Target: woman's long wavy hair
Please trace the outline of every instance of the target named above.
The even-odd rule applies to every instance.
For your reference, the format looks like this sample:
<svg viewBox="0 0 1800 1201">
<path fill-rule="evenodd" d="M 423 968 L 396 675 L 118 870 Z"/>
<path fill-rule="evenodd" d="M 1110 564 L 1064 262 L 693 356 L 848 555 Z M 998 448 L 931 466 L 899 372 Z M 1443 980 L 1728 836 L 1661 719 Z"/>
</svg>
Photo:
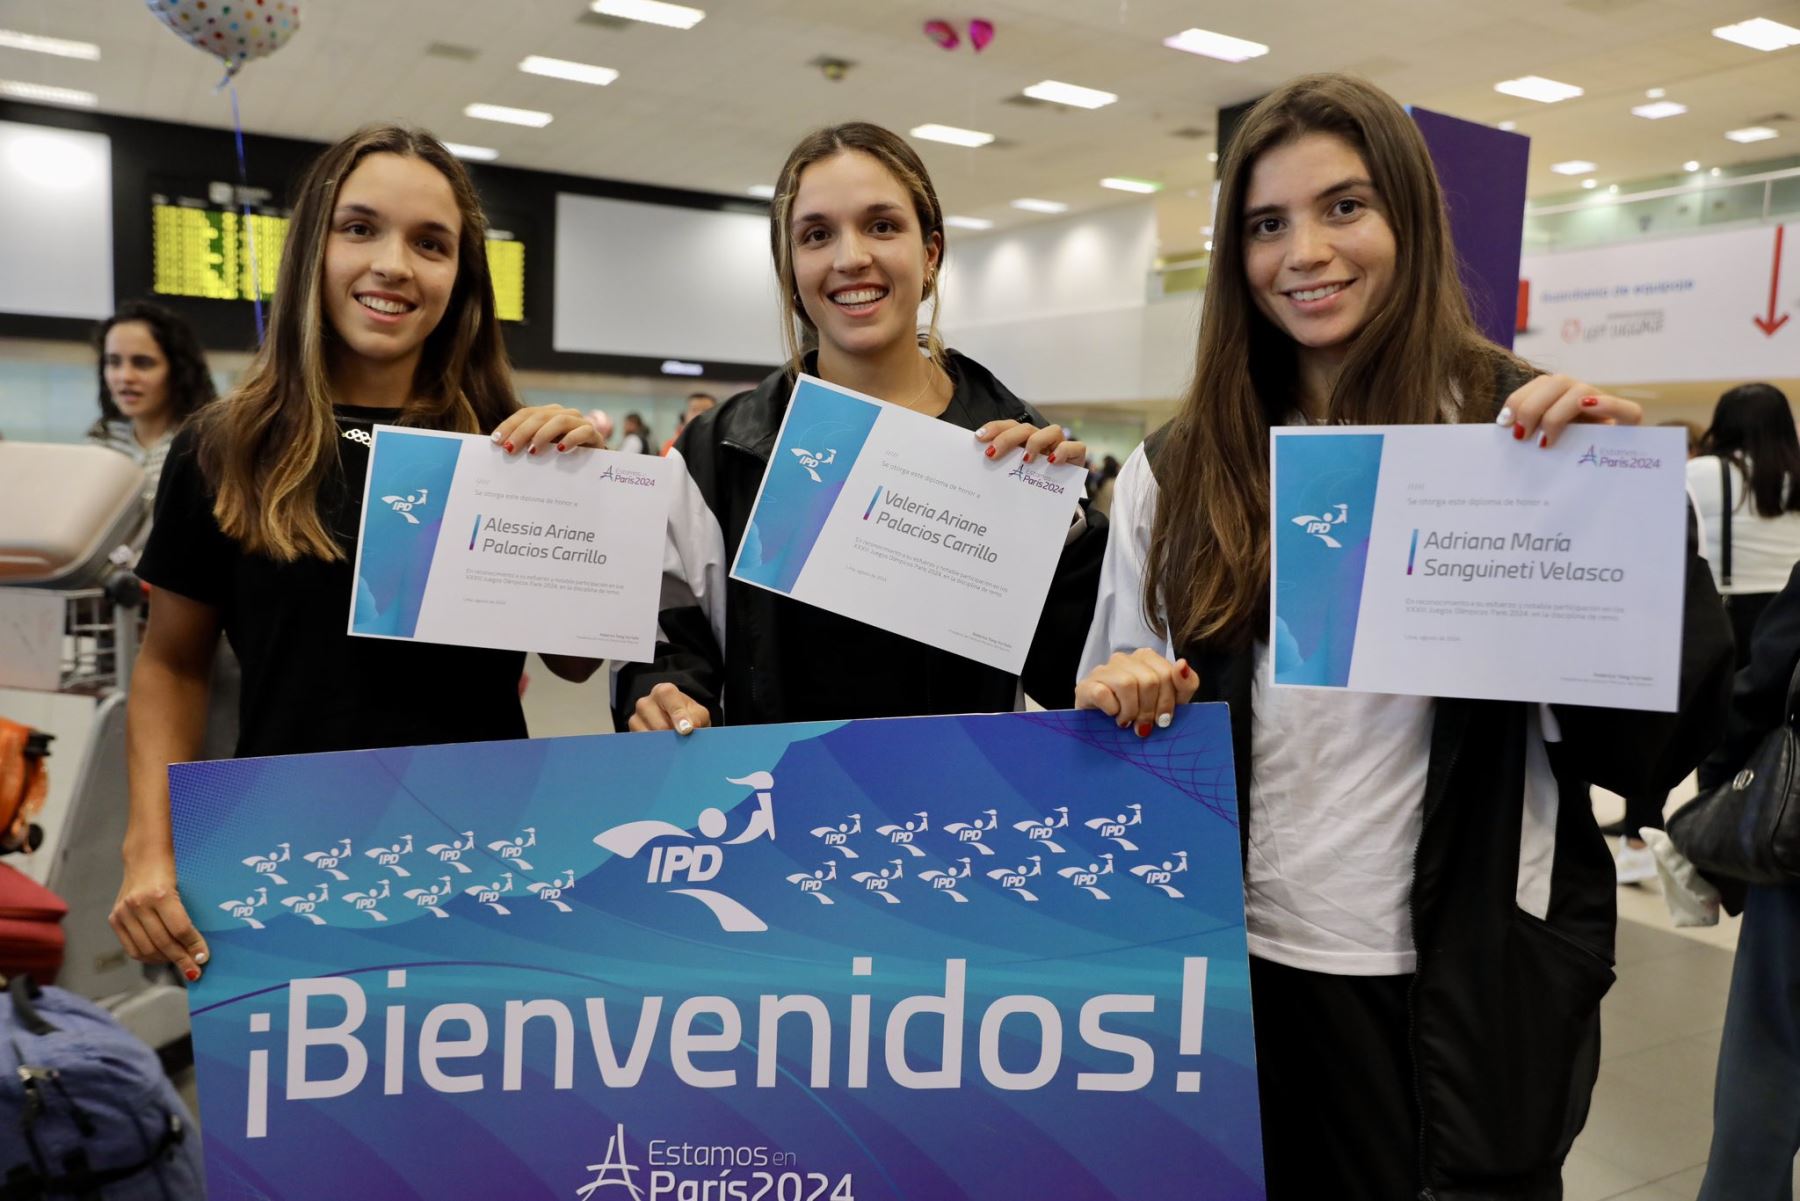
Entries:
<svg viewBox="0 0 1800 1201">
<path fill-rule="evenodd" d="M 928 247 L 935 237 L 939 253 L 935 272 L 928 273 L 920 303 L 933 302 L 930 323 L 921 334 L 921 343 L 940 368 L 945 365 L 945 350 L 938 331 L 941 294 L 939 283 L 944 264 L 945 236 L 942 207 L 923 162 L 910 144 L 889 129 L 866 122 L 851 122 L 817 130 L 803 138 L 790 153 L 779 174 L 771 207 L 771 249 L 783 298 L 782 328 L 791 373 L 800 372 L 805 354 L 816 347 L 817 332 L 798 295 L 794 262 L 792 214 L 801 176 L 806 168 L 845 152 L 859 152 L 874 158 L 903 186 L 911 201 L 923 241 Z"/>
<path fill-rule="evenodd" d="M 95 329 L 94 344 L 98 359 L 100 417 L 89 430 L 90 437 L 104 434 L 107 423 L 125 419 L 114 401 L 105 378 L 105 340 L 111 329 L 120 324 L 136 322 L 146 325 L 168 364 L 167 397 L 172 430 L 178 428 L 198 410 L 216 399 L 216 388 L 198 338 L 185 320 L 163 306 L 137 299 L 123 304 Z"/>
<path fill-rule="evenodd" d="M 364 127 L 320 154 L 301 180 L 287 235 L 265 338 L 240 386 L 202 414 L 201 465 L 215 494 L 214 513 L 222 530 L 248 551 L 288 563 L 306 556 L 338 561 L 345 553 L 323 523 L 318 504 L 320 489 L 341 466 L 329 362 L 339 337 L 327 321 L 323 291 L 325 251 L 341 184 L 367 155 L 384 153 L 420 159 L 438 170 L 452 187 L 460 217 L 456 280 L 444 315 L 427 338 L 415 374 L 412 397 L 393 419 L 396 424 L 471 433 L 490 431 L 519 405 L 497 317 L 486 251 L 486 219 L 474 186 L 464 166 L 429 133 L 393 125 Z"/>
<path fill-rule="evenodd" d="M 1242 648 L 1266 628 L 1270 563 L 1270 428 L 1287 420 L 1300 404 L 1295 343 L 1259 310 L 1247 279 L 1245 201 L 1252 170 L 1262 154 L 1313 133 L 1329 134 L 1347 141 L 1363 160 L 1397 244 L 1391 291 L 1349 347 L 1324 414 L 1331 424 L 1431 423 L 1493 416 L 1502 371 L 1518 361 L 1483 337 L 1473 319 L 1461 280 L 1441 189 L 1420 131 L 1393 98 L 1365 81 L 1335 73 L 1297 78 L 1263 100 L 1244 118 L 1220 164 L 1212 272 L 1207 283 L 1193 380 L 1167 433 L 1142 603 L 1149 623 L 1184 653 L 1209 647 Z"/>
</svg>

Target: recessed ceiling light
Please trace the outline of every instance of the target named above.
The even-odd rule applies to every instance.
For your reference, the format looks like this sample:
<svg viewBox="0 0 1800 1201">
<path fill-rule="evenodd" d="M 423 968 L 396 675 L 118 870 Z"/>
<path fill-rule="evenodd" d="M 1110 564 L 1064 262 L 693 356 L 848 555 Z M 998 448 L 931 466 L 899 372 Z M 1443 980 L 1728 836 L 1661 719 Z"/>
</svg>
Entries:
<svg viewBox="0 0 1800 1201">
<path fill-rule="evenodd" d="M 1270 48 L 1263 44 L 1196 28 L 1191 28 L 1162 41 L 1169 48 L 1231 62 L 1240 62 L 1266 55 Z"/>
<path fill-rule="evenodd" d="M 1778 131 L 1764 126 L 1753 126 L 1727 131 L 1724 136 L 1730 140 L 1743 144 L 1752 143 L 1772 139 L 1779 136 Z"/>
<path fill-rule="evenodd" d="M 1585 91 L 1581 87 L 1533 75 L 1502 81 L 1494 85 L 1494 90 L 1504 94 L 1545 103 L 1554 103 L 1583 95 Z"/>
<path fill-rule="evenodd" d="M 1672 101 L 1660 101 L 1633 107 L 1631 111 L 1635 116 L 1652 120 L 1658 120 L 1683 114 L 1688 111 L 1686 106 Z"/>
<path fill-rule="evenodd" d="M 444 142 L 444 147 L 457 158 L 472 161 L 493 161 L 499 157 L 499 152 L 494 148 L 451 142 Z"/>
<path fill-rule="evenodd" d="M 747 192 L 750 196 L 766 200 L 773 199 L 775 192 L 774 185 L 760 184 L 748 187 Z"/>
<path fill-rule="evenodd" d="M 1208 163 L 1217 163 L 1219 156 L 1217 152 L 1208 152 L 1206 156 Z"/>
<path fill-rule="evenodd" d="M 1695 160 L 1689 160 L 1683 164 L 1683 170 L 1690 173 L 1696 173 L 1700 170 L 1701 164 Z"/>
<path fill-rule="evenodd" d="M 612 68 L 541 56 L 531 55 L 519 62 L 519 69 L 523 72 L 537 75 L 600 86 L 608 85 L 619 77 L 619 72 Z"/>
<path fill-rule="evenodd" d="M 0 47 L 40 53 L 89 61 L 98 61 L 101 57 L 100 47 L 93 43 L 54 38 L 8 30 L 0 30 Z"/>
<path fill-rule="evenodd" d="M 1608 193 L 1615 195 L 1619 193 L 1619 185 L 1613 184 L 1608 186 Z"/>
<path fill-rule="evenodd" d="M 1506 120 L 1499 123 L 1498 129 L 1507 132 L 1512 132 L 1516 130 L 1517 125 L 1516 121 L 1510 120 Z"/>
<path fill-rule="evenodd" d="M 1210 253 L 1213 249 L 1213 242 L 1210 240 L 1206 240 L 1203 244 L 1204 251 Z"/>
<path fill-rule="evenodd" d="M 1663 99 L 1666 95 L 1666 89 L 1658 87 L 1647 89 L 1645 93 L 1646 98 L 1650 100 L 1658 100 Z"/>
<path fill-rule="evenodd" d="M 1569 160 L 1553 164 L 1550 168 L 1555 173 L 1566 175 L 1582 175 L 1591 172 L 1595 169 L 1596 164 L 1590 161 L 1582 160 Z"/>
<path fill-rule="evenodd" d="M 96 93 L 75 89 L 15 81 L 0 80 L 0 95 L 15 99 L 53 104 L 93 108 L 97 106 L 98 98 Z"/>
<path fill-rule="evenodd" d="M 1021 198 L 1011 201 L 1012 207 L 1026 211 L 1047 214 L 1059 214 L 1067 211 L 1069 206 L 1063 203 L 1034 198 Z"/>
<path fill-rule="evenodd" d="M 932 123 L 927 123 L 910 129 L 911 136 L 922 139 L 973 148 L 987 145 L 995 140 L 995 134 Z"/>
<path fill-rule="evenodd" d="M 472 103 L 465 107 L 464 114 L 472 118 L 538 128 L 546 127 L 554 119 L 551 113 L 483 103 Z"/>
<path fill-rule="evenodd" d="M 1722 173 L 1721 167 L 1711 167 L 1709 174 L 1713 177 L 1719 177 Z"/>
<path fill-rule="evenodd" d="M 1024 89 L 1023 94 L 1034 99 L 1087 109 L 1096 109 L 1117 102 L 1117 95 L 1109 92 L 1051 80 L 1045 80 Z"/>
<path fill-rule="evenodd" d="M 594 13 L 680 29 L 691 29 L 707 15 L 700 9 L 654 0 L 594 0 L 589 6 Z"/>
<path fill-rule="evenodd" d="M 1589 178 L 1582 181 L 1582 188 L 1590 190 L 1597 187 L 1597 179 Z"/>
<path fill-rule="evenodd" d="M 1109 189 L 1141 194 L 1152 194 L 1160 191 L 1163 185 L 1159 182 L 1125 177 L 1107 177 L 1100 181 L 1101 186 Z"/>
<path fill-rule="evenodd" d="M 1800 44 L 1800 29 L 1764 18 L 1756 18 L 1734 24 L 1716 28 L 1711 31 L 1715 37 L 1762 51 L 1775 51 Z"/>
<path fill-rule="evenodd" d="M 994 224 L 993 220 L 952 215 L 944 217 L 944 224 L 949 227 L 976 231 L 991 229 Z"/>
</svg>

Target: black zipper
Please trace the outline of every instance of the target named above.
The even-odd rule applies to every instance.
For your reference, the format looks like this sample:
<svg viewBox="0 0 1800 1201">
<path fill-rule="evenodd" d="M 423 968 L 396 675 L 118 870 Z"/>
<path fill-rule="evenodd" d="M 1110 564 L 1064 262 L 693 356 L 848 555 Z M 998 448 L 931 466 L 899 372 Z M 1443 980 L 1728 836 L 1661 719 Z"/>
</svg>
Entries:
<svg viewBox="0 0 1800 1201">
<path fill-rule="evenodd" d="M 1417 1112 L 1417 1165 L 1419 1190 L 1416 1201 L 1436 1201 L 1436 1194 L 1428 1184 L 1425 1116 L 1419 1058 L 1416 1007 L 1416 997 L 1425 956 L 1418 934 L 1416 893 L 1419 875 L 1419 866 L 1428 823 L 1442 806 L 1442 802 L 1435 808 L 1429 809 L 1423 818 L 1418 842 L 1413 855 L 1412 886 L 1409 890 L 1408 907 L 1415 948 L 1414 975 L 1407 994 L 1408 1042 L 1414 1099 Z M 1462 746 L 1462 740 L 1458 739 L 1448 758 L 1444 772 L 1445 788 L 1449 787 Z M 1437 716 L 1434 712 L 1434 731 Z"/>
</svg>

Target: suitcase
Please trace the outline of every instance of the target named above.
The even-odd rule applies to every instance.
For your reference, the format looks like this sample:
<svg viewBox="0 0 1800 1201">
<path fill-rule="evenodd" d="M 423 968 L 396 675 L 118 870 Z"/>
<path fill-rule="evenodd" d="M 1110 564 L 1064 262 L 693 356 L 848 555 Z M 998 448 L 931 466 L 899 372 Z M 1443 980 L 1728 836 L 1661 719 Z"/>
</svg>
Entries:
<svg viewBox="0 0 1800 1201">
<path fill-rule="evenodd" d="M 0 1201 L 205 1201 L 200 1141 L 194 1123 L 154 1053 L 95 1004 L 56 988 L 39 988 L 25 976 L 14 976 L 0 999 Z"/>
<path fill-rule="evenodd" d="M 0 513 L 7 517 L 0 535 L 0 585 L 76 589 L 101 585 L 113 569 L 109 558 L 119 546 L 135 547 L 147 529 L 147 513 L 142 499 L 143 469 L 123 454 L 95 445 L 20 443 L 0 441 Z"/>
</svg>

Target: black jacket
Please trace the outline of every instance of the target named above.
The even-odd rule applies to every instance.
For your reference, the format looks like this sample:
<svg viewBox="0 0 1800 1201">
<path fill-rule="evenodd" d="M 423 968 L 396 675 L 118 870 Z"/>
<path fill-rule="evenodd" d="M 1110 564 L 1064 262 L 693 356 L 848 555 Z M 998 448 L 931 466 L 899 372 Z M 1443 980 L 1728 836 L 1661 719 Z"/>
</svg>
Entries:
<svg viewBox="0 0 1800 1201">
<path fill-rule="evenodd" d="M 622 729 L 639 699 L 665 680 L 708 708 L 716 725 L 1016 710 L 1021 707 L 1020 686 L 1046 708 L 1067 708 L 1071 703 L 1082 641 L 1091 619 L 1106 535 L 1104 517 L 1088 514 L 1073 526 L 1034 636 L 1022 678 L 728 578 L 792 392 L 793 376 L 779 370 L 755 387 L 690 422 L 670 454 L 685 471 L 671 512 L 655 662 L 622 666 L 614 684 L 615 719 Z M 1009 418 L 1041 426 L 1046 420 L 971 359 L 951 352 L 947 364 L 955 392 L 944 418 L 971 430 L 988 421 Z"/>
<path fill-rule="evenodd" d="M 1517 906 L 1530 719 L 1534 705 L 1437 698 L 1420 837 L 1414 863 L 1411 905 L 1417 964 L 1410 991 L 1411 1045 L 1420 1124 L 1418 1146 L 1422 1197 L 1443 1201 L 1554 1201 L 1561 1196 L 1561 1165 L 1586 1118 L 1599 1060 L 1599 1002 L 1613 981 L 1616 871 L 1587 801 L 1588 781 L 1622 794 L 1663 795 L 1700 761 L 1719 737 L 1732 660 L 1730 627 L 1690 522 L 1679 712 L 1671 714 L 1554 705 L 1562 738 L 1547 747 L 1560 788 L 1548 911 L 1541 919 Z M 1224 650 L 1178 647 L 1199 672 L 1199 701 L 1226 701 L 1230 707 L 1239 798 L 1249 797 L 1252 650 Z M 1153 471 L 1164 439 L 1160 430 L 1145 445 Z M 1249 812 L 1240 805 L 1240 829 L 1247 841 Z"/>
</svg>

